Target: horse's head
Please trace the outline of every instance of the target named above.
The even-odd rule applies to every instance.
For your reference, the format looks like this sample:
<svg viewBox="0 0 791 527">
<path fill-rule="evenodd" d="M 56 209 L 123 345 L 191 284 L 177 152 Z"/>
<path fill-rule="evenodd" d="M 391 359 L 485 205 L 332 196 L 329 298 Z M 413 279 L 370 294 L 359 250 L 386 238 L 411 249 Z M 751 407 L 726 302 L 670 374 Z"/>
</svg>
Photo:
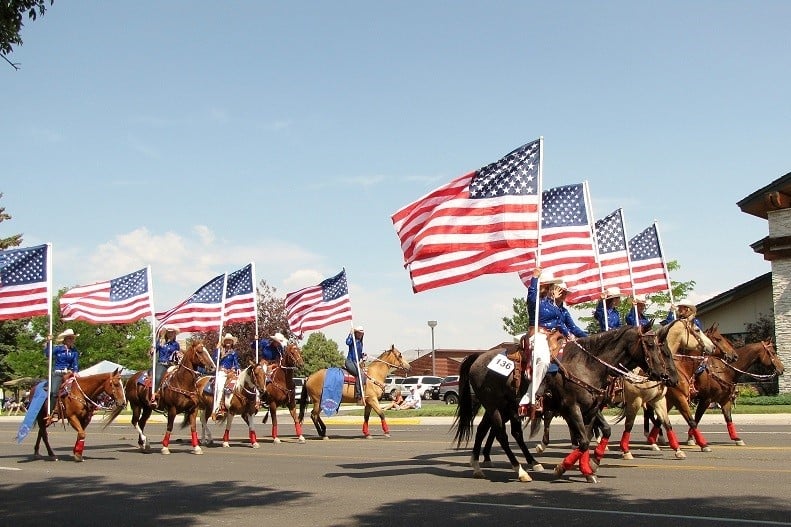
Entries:
<svg viewBox="0 0 791 527">
<path fill-rule="evenodd" d="M 649 378 L 660 381 L 669 386 L 676 386 L 679 381 L 678 373 L 670 349 L 659 341 L 657 335 L 652 329 L 654 321 L 652 320 L 643 326 L 634 329 L 638 332 L 639 346 L 641 347 Z"/>
<path fill-rule="evenodd" d="M 182 360 L 183 365 L 191 369 L 195 369 L 201 367 L 208 373 L 212 373 L 215 371 L 216 367 L 207 348 L 202 340 L 194 340 L 190 342 Z"/>
<path fill-rule="evenodd" d="M 658 334 L 660 341 L 666 343 L 670 350 L 671 354 L 675 355 L 681 351 L 691 352 L 700 355 L 708 355 L 713 354 L 716 348 L 711 339 L 690 319 L 677 319 L 660 330 Z"/>
<path fill-rule="evenodd" d="M 299 347 L 293 342 L 289 342 L 285 348 L 283 352 L 283 365 L 288 367 L 299 368 L 304 365 L 304 360 L 301 354 Z"/>
<path fill-rule="evenodd" d="M 759 356 L 762 365 L 767 367 L 774 368 L 777 375 L 783 375 L 784 371 L 784 366 L 776 351 L 776 350 L 771 340 L 767 340 L 760 342 L 762 347 L 762 351 Z"/>
<path fill-rule="evenodd" d="M 126 396 L 124 386 L 121 377 L 121 368 L 116 368 L 103 384 L 103 391 L 113 399 L 114 403 L 117 408 L 124 408 L 126 405 Z"/>
<path fill-rule="evenodd" d="M 411 370 L 411 365 L 403 357 L 401 352 L 392 344 L 390 349 L 385 351 L 378 359 L 387 364 L 392 368 L 397 369 L 401 369 L 407 372 Z"/>
<path fill-rule="evenodd" d="M 713 342 L 718 354 L 724 357 L 727 362 L 734 362 L 739 358 L 731 341 L 720 333 L 717 322 L 715 323 L 703 333 Z"/>
<path fill-rule="evenodd" d="M 266 391 L 266 374 L 263 366 L 265 362 L 262 358 L 258 363 L 252 360 L 249 361 L 249 365 L 246 369 L 246 379 L 257 389 L 262 392 Z"/>
</svg>

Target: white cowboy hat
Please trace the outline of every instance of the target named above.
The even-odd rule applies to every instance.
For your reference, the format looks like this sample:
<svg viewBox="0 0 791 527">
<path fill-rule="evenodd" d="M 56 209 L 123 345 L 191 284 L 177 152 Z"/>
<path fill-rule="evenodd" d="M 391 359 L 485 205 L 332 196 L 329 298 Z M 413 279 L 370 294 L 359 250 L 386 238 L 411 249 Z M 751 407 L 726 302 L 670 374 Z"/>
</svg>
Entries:
<svg viewBox="0 0 791 527">
<path fill-rule="evenodd" d="M 646 304 L 647 300 L 645 295 L 636 295 L 633 300 L 635 304 Z"/>
<path fill-rule="evenodd" d="M 288 341 L 286 338 L 282 333 L 278 332 L 271 336 L 271 338 L 281 344 L 281 345 L 284 349 L 287 345 Z"/>
<path fill-rule="evenodd" d="M 179 333 L 179 331 L 177 327 L 173 325 L 167 325 L 162 328 L 162 329 L 165 333 L 170 332 L 174 332 Z"/>
<path fill-rule="evenodd" d="M 543 272 L 539 279 L 541 283 L 545 285 L 556 284 L 563 284 L 562 278 L 557 278 L 550 272 Z"/>
<path fill-rule="evenodd" d="M 610 287 L 605 290 L 605 294 L 606 298 L 622 297 L 621 292 L 619 287 Z"/>
<path fill-rule="evenodd" d="M 231 340 L 235 345 L 238 341 L 238 338 L 233 335 L 229 333 L 226 333 L 221 340 L 221 343 L 225 343 L 226 341 Z"/>
<path fill-rule="evenodd" d="M 69 328 L 60 333 L 57 337 L 57 342 L 61 342 L 67 337 L 78 337 L 79 335 L 74 333 L 73 329 Z"/>
<path fill-rule="evenodd" d="M 696 311 L 696 306 L 694 303 L 687 301 L 682 301 L 677 303 L 677 307 L 686 307 Z"/>
<path fill-rule="evenodd" d="M 364 329 L 363 326 L 358 326 L 354 328 L 354 330 L 355 332 L 364 333 Z"/>
</svg>

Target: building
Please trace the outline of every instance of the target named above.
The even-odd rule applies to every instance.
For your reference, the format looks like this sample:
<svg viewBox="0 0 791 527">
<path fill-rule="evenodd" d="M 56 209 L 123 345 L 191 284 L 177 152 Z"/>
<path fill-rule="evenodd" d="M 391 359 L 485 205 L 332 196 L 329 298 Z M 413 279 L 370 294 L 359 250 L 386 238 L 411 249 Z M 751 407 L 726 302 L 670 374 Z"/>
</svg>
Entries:
<svg viewBox="0 0 791 527">
<path fill-rule="evenodd" d="M 697 316 L 705 327 L 709 327 L 716 323 L 723 335 L 736 342 L 745 338 L 746 324 L 756 322 L 763 317 L 773 318 L 772 287 L 772 274 L 769 272 L 737 286 L 697 305 Z"/>
<path fill-rule="evenodd" d="M 507 346 L 513 346 L 513 342 L 504 342 L 485 350 L 483 349 L 436 349 L 434 359 L 430 350 L 424 355 L 419 356 L 414 360 L 410 361 L 411 369 L 409 375 L 435 375 L 441 377 L 459 374 L 460 365 L 466 357 L 472 354 L 478 355 L 494 349 L 503 348 Z M 433 366 L 435 367 L 435 372 L 431 371 Z"/>
<path fill-rule="evenodd" d="M 791 172 L 790 172 L 746 197 L 737 203 L 742 212 L 767 220 L 768 224 L 768 236 L 751 244 L 754 251 L 762 255 L 764 259 L 771 263 L 772 311 L 774 315 L 774 321 L 777 352 L 784 364 L 791 364 Z M 779 378 L 779 393 L 791 393 L 791 378 L 785 375 Z"/>
</svg>

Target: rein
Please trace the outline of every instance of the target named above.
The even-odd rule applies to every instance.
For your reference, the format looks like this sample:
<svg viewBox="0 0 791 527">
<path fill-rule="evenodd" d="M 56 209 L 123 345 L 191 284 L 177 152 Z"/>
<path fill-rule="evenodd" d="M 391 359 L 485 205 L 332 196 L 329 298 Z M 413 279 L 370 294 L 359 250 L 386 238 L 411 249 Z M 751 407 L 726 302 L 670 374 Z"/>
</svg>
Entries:
<svg viewBox="0 0 791 527">
<path fill-rule="evenodd" d="M 102 403 L 95 401 L 88 396 L 83 389 L 80 384 L 77 377 L 75 377 L 73 382 L 77 387 L 83 398 L 82 402 L 88 403 L 94 407 L 89 409 L 89 413 L 93 414 L 96 410 L 96 409 L 107 410 L 111 409 L 118 401 L 118 399 L 104 388 L 104 383 L 102 384 L 101 389 L 95 397 L 98 399 L 102 400 Z M 69 392 L 69 397 L 79 401 L 80 400 L 75 397 Z M 102 397 L 103 394 L 106 397 Z"/>
</svg>

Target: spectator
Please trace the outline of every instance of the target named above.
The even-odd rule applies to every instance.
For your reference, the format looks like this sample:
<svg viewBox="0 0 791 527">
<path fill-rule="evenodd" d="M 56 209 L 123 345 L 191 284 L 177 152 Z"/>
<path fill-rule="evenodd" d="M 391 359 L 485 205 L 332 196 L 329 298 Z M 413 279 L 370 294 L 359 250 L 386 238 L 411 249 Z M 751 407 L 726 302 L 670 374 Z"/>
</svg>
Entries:
<svg viewBox="0 0 791 527">
<path fill-rule="evenodd" d="M 418 384 L 417 389 L 414 385 L 410 388 L 410 392 L 403 404 L 402 403 L 399 407 L 400 410 L 409 409 L 420 409 L 422 405 L 422 401 L 418 389 L 422 386 Z"/>
</svg>

